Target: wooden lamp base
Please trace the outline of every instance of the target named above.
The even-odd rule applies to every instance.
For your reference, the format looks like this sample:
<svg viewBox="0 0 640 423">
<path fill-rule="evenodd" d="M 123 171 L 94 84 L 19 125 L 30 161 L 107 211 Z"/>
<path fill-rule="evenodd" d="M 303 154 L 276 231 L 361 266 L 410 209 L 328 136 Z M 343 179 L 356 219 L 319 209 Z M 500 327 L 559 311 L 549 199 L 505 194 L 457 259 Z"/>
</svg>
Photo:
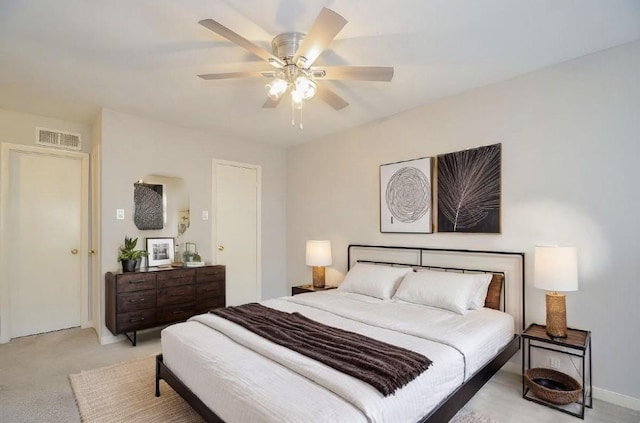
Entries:
<svg viewBox="0 0 640 423">
<path fill-rule="evenodd" d="M 566 303 L 566 295 L 556 292 L 546 292 L 546 331 L 549 336 L 555 338 L 567 338 Z"/>
<path fill-rule="evenodd" d="M 325 286 L 325 267 L 321 266 L 313 266 L 313 287 L 316 288 L 324 288 Z"/>
</svg>

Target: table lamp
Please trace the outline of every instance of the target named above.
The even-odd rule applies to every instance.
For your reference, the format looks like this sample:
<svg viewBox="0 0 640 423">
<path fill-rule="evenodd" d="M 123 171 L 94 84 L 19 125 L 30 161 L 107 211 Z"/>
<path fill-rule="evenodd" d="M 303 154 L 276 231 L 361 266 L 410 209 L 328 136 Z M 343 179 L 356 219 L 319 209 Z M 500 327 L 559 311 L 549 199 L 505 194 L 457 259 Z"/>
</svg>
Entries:
<svg viewBox="0 0 640 423">
<path fill-rule="evenodd" d="M 566 300 L 565 295 L 557 291 L 578 291 L 577 252 L 576 247 L 540 246 L 535 246 L 534 283 L 535 288 L 547 290 L 546 297 L 546 332 L 550 337 L 559 338 L 567 338 L 566 310 Z"/>
<path fill-rule="evenodd" d="M 308 240 L 306 244 L 306 265 L 313 266 L 313 288 L 323 288 L 325 285 L 325 266 L 332 265 L 331 244 L 329 240 Z"/>
</svg>

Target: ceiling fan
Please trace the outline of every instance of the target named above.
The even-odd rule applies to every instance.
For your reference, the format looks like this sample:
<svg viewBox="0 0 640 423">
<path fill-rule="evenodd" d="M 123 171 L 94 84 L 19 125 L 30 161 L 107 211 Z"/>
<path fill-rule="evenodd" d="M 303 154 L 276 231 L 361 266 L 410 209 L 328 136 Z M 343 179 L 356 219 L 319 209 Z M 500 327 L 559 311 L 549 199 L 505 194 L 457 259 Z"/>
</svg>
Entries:
<svg viewBox="0 0 640 423">
<path fill-rule="evenodd" d="M 311 67 L 347 22 L 342 16 L 327 8 L 323 8 L 307 34 L 292 32 L 283 33 L 274 37 L 271 43 L 273 54 L 267 51 L 216 21 L 212 19 L 201 20 L 199 24 L 243 48 L 269 63 L 275 69 L 262 71 L 252 71 L 206 74 L 198 75 L 201 79 L 214 80 L 236 78 L 264 77 L 272 79 L 265 86 L 268 97 L 262 108 L 273 108 L 278 105 L 284 94 L 288 91 L 292 97 L 292 110 L 301 109 L 303 101 L 311 99 L 315 94 L 337 111 L 348 106 L 348 102 L 333 91 L 320 83 L 320 80 L 392 81 L 394 67 L 362 66 L 333 66 Z"/>
</svg>

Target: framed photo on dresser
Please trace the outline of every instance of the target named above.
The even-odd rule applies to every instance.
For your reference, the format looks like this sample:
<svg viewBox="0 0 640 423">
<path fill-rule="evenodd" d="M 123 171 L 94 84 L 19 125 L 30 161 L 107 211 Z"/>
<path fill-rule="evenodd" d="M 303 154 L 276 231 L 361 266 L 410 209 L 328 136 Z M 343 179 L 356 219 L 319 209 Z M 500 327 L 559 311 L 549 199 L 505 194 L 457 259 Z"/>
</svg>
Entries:
<svg viewBox="0 0 640 423">
<path fill-rule="evenodd" d="M 147 262 L 149 267 L 153 267 L 165 265 L 170 265 L 174 260 L 174 238 L 168 237 L 163 238 L 146 238 L 146 250 L 148 253 Z"/>
</svg>

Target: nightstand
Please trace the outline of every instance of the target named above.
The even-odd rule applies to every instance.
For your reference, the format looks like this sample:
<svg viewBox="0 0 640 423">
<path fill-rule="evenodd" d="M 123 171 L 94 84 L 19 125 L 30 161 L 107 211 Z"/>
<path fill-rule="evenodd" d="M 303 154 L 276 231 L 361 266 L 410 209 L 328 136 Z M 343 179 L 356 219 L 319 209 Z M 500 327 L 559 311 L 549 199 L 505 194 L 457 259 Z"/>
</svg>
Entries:
<svg viewBox="0 0 640 423">
<path fill-rule="evenodd" d="M 330 286 L 326 285 L 322 288 L 316 288 L 312 286 L 314 285 L 301 285 L 299 286 L 293 286 L 291 292 L 293 293 L 290 295 L 295 295 L 303 293 L 322 291 L 324 291 L 337 288 L 336 286 Z"/>
<path fill-rule="evenodd" d="M 591 331 L 567 328 L 567 338 L 555 338 L 547 335 L 545 325 L 532 324 L 520 335 L 523 341 L 522 358 L 523 390 L 523 398 L 539 403 L 577 417 L 584 419 L 585 406 L 592 409 L 592 374 Z M 571 362 L 575 368 L 572 357 L 580 358 L 581 372 L 576 366 L 576 371 L 580 373 L 580 380 L 583 390 L 581 401 L 565 405 L 556 405 L 543 400 L 535 396 L 525 384 L 524 376 L 525 370 L 530 369 L 532 361 L 532 351 L 543 350 L 568 355 Z"/>
</svg>

